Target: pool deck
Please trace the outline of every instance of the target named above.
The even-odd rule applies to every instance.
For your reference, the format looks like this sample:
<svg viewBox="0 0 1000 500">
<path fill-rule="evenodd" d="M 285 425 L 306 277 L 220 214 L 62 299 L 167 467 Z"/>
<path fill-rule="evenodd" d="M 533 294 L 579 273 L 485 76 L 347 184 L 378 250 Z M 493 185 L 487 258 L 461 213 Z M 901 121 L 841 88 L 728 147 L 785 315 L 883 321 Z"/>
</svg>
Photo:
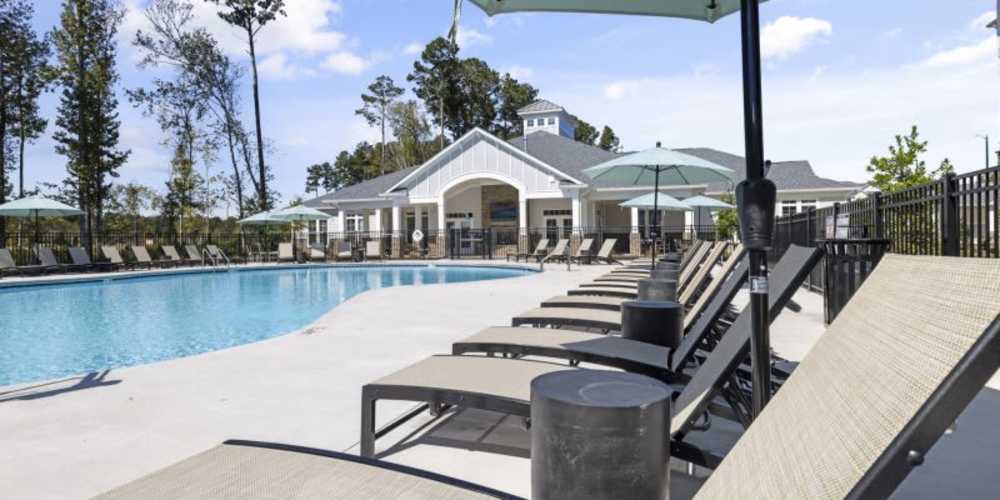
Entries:
<svg viewBox="0 0 1000 500">
<path fill-rule="evenodd" d="M 363 293 L 342 304 L 302 331 L 238 347 L 173 360 L 47 383 L 0 387 L 0 424 L 4 453 L 0 455 L 0 478 L 4 498 L 86 498 L 204 450 L 230 438 L 276 441 L 356 453 L 359 430 L 361 385 L 430 355 L 450 352 L 450 343 L 491 325 L 507 325 L 511 317 L 608 270 L 608 266 L 575 266 L 568 273 L 564 265 L 549 265 L 543 273 L 508 279 L 454 284 L 385 288 Z M 385 459 L 452 475 L 525 496 L 530 493 L 530 462 L 526 457 L 527 434 L 516 420 L 485 412 L 464 411 L 438 420 L 420 418 L 378 441 Z M 991 398 L 992 407 L 974 405 L 959 421 L 959 431 L 942 439 L 941 454 L 930 454 L 927 465 L 961 454 L 996 465 L 1000 434 L 976 435 L 985 422 L 995 422 L 1000 408 Z M 794 298 L 804 307 L 801 313 L 784 312 L 775 322 L 771 335 L 778 354 L 799 360 L 823 331 L 821 296 L 802 290 Z M 991 484 L 973 471 L 953 477 L 952 485 L 912 475 L 903 486 L 926 489 L 936 486 L 946 497 L 954 483 L 982 481 L 984 488 Z M 387 420 L 413 405 L 380 405 L 380 420 Z M 990 386 L 1000 390 L 1000 376 L 994 376 Z"/>
</svg>

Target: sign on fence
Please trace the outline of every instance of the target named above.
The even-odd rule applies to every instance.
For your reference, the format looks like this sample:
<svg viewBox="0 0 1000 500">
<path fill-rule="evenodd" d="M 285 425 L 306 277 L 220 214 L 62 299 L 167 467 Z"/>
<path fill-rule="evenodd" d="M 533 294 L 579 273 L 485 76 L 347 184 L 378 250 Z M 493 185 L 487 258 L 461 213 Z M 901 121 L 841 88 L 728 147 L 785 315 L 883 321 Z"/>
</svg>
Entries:
<svg viewBox="0 0 1000 500">
<path fill-rule="evenodd" d="M 835 217 L 831 215 L 826 217 L 825 226 L 825 239 L 847 239 L 849 236 L 849 226 L 850 222 L 849 218 L 849 214 L 840 214 Z"/>
</svg>

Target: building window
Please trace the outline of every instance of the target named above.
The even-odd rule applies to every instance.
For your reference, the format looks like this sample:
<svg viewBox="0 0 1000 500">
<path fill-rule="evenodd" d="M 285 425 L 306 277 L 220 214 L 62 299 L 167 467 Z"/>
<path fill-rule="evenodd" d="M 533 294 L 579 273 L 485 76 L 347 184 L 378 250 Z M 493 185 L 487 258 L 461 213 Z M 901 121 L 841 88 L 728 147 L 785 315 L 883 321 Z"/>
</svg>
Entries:
<svg viewBox="0 0 1000 500">
<path fill-rule="evenodd" d="M 359 214 L 346 214 L 344 228 L 344 232 L 348 232 L 363 231 L 363 216 Z"/>
<path fill-rule="evenodd" d="M 782 204 L 781 215 L 782 217 L 793 215 L 797 213 L 797 201 L 783 201 Z"/>
<path fill-rule="evenodd" d="M 800 203 L 800 212 L 805 212 L 811 209 L 815 209 L 817 205 L 817 200 L 802 200 Z"/>
<path fill-rule="evenodd" d="M 543 210 L 543 216 L 572 216 L 572 211 L 570 210 Z"/>
<path fill-rule="evenodd" d="M 555 123 L 555 119 L 550 117 L 547 122 L 549 126 L 550 125 L 554 125 Z"/>
<path fill-rule="evenodd" d="M 534 120 L 532 119 L 528 119 L 527 122 L 527 126 L 529 127 L 533 127 L 534 125 Z"/>
</svg>

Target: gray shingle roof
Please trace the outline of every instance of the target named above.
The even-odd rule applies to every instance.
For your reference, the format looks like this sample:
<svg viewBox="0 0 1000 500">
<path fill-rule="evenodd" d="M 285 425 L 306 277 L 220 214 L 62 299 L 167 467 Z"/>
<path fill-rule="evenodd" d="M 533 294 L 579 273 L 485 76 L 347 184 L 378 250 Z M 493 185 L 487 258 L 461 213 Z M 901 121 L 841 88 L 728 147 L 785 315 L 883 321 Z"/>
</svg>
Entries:
<svg viewBox="0 0 1000 500">
<path fill-rule="evenodd" d="M 544 99 L 538 99 L 516 111 L 520 114 L 529 113 L 534 113 L 556 111 L 564 111 L 563 107 Z"/>
<path fill-rule="evenodd" d="M 593 181 L 582 170 L 619 156 L 614 153 L 545 131 L 535 131 L 524 137 L 514 137 L 507 142 L 518 149 L 526 152 L 571 177 L 589 185 L 594 185 Z"/>
<path fill-rule="evenodd" d="M 418 167 L 412 166 L 393 172 L 350 186 L 335 191 L 304 202 L 304 205 L 315 208 L 327 206 L 326 202 L 331 201 L 354 200 L 376 198 Z"/>
<path fill-rule="evenodd" d="M 862 189 L 865 184 L 846 181 L 839 181 L 818 176 L 808 161 L 800 160 L 796 161 L 776 161 L 772 163 L 767 175 L 775 184 L 778 190 L 825 189 L 848 188 Z M 739 156 L 709 148 L 679 148 L 678 151 L 693 155 L 729 168 L 736 173 L 734 183 L 742 181 L 745 177 L 745 159 Z M 731 188 L 724 183 L 716 183 L 708 186 L 708 192 L 718 192 L 727 191 Z"/>
</svg>

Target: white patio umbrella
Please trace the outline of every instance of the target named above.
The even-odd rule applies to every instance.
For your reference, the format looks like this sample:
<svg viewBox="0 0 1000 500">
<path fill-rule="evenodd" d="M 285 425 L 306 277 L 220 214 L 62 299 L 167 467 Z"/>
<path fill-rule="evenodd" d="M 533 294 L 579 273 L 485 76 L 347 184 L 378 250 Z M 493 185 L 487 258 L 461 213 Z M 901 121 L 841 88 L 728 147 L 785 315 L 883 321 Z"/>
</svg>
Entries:
<svg viewBox="0 0 1000 500">
<path fill-rule="evenodd" d="M 724 181 L 731 181 L 735 173 L 730 169 L 695 156 L 661 147 L 658 142 L 656 147 L 618 157 L 582 171 L 596 180 L 609 180 L 618 185 L 653 185 L 653 243 L 651 267 L 655 267 L 657 240 L 659 236 L 658 220 L 659 198 L 659 184 L 678 185 L 703 184 Z"/>
<path fill-rule="evenodd" d="M 22 198 L 0 205 L 0 216 L 34 218 L 34 230 L 33 245 L 38 242 L 39 230 L 38 217 L 47 217 L 78 216 L 83 214 L 84 212 L 76 208 L 54 200 L 38 196 Z"/>
</svg>

